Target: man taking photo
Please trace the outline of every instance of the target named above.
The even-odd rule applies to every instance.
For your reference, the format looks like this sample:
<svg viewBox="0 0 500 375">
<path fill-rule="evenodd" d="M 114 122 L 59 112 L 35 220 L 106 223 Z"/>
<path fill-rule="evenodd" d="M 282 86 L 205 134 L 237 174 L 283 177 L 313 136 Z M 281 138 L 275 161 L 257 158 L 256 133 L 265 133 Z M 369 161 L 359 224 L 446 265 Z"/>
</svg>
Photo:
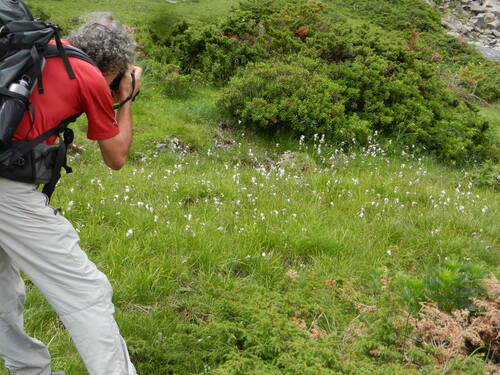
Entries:
<svg viewBox="0 0 500 375">
<path fill-rule="evenodd" d="M 115 322 L 111 286 L 107 278 L 87 257 L 80 247 L 78 234 L 68 221 L 48 205 L 48 198 L 37 190 L 37 186 L 0 177 L 0 355 L 10 373 L 18 375 L 63 375 L 62 371 L 52 372 L 49 352 L 44 344 L 26 334 L 23 328 L 23 306 L 25 298 L 25 288 L 20 273 L 20 269 L 42 293 L 55 310 L 68 331 L 81 356 L 90 375 L 135 375 L 136 371 L 130 360 L 126 345 Z M 126 29 L 107 15 L 96 21 L 90 21 L 72 33 L 66 43 L 80 49 L 93 59 L 96 66 L 77 58 L 69 57 L 76 79 L 69 79 L 62 58 L 47 58 L 42 77 L 44 92 L 33 91 L 30 100 L 36 115 L 33 119 L 27 111 L 12 140 L 31 140 L 74 114 L 85 112 L 88 120 L 87 138 L 98 141 L 104 163 L 116 171 L 124 166 L 132 138 L 132 98 L 139 92 L 142 69 L 132 64 L 134 44 Z M 122 78 L 114 92 L 108 87 L 118 75 Z M 115 115 L 113 108 L 114 102 L 122 103 Z M 55 136 L 48 140 L 48 144 L 55 142 Z"/>
</svg>

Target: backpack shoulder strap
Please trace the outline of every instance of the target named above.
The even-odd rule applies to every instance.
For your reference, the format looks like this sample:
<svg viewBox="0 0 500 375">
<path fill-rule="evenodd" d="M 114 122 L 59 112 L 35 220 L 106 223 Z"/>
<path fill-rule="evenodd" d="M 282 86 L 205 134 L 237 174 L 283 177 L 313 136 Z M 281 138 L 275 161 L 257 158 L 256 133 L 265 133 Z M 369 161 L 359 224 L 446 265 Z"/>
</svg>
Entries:
<svg viewBox="0 0 500 375">
<path fill-rule="evenodd" d="M 78 58 L 87 62 L 92 65 L 97 66 L 93 59 L 81 50 L 75 47 L 67 45 L 64 45 L 63 48 L 64 51 L 68 57 L 73 57 Z M 62 56 L 57 45 L 48 45 L 44 55 L 47 58 Z"/>
<path fill-rule="evenodd" d="M 75 57 L 85 61 L 92 65 L 96 66 L 95 62 L 86 54 L 79 49 L 72 46 L 63 45 L 59 36 L 59 30 L 57 27 L 55 30 L 55 35 L 56 45 L 47 45 L 43 53 L 43 58 L 61 57 L 62 59 L 69 77 L 71 80 L 75 79 L 75 75 L 71 65 L 68 57 Z M 40 68 L 40 74 L 38 80 L 38 88 L 40 93 L 44 92 L 41 72 Z"/>
</svg>

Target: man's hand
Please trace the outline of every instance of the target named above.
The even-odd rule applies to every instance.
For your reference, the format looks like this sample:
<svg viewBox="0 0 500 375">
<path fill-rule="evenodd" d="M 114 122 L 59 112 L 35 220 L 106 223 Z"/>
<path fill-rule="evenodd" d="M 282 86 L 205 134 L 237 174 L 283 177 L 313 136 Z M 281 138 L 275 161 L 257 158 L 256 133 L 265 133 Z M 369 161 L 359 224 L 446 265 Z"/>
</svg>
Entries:
<svg viewBox="0 0 500 375">
<path fill-rule="evenodd" d="M 130 65 L 128 69 L 124 74 L 120 83 L 118 91 L 118 95 L 119 103 L 126 99 L 130 96 L 133 98 L 137 95 L 141 87 L 142 68 L 138 67 L 139 66 Z M 134 75 L 135 87 L 133 87 L 133 82 L 132 75 Z"/>
<path fill-rule="evenodd" d="M 124 166 L 132 140 L 132 122 L 131 99 L 121 105 L 117 111 L 116 120 L 120 129 L 120 133 L 114 137 L 99 141 L 99 144 L 104 162 L 111 168 L 116 170 L 120 169 Z M 132 100 L 137 95 L 141 87 L 141 82 L 142 68 L 131 65 L 121 80 L 118 92 L 114 92 L 114 99 L 121 103 L 131 95 Z M 132 84 L 132 72 L 135 77 L 135 88 Z M 113 79 L 113 76 L 106 79 Z"/>
</svg>

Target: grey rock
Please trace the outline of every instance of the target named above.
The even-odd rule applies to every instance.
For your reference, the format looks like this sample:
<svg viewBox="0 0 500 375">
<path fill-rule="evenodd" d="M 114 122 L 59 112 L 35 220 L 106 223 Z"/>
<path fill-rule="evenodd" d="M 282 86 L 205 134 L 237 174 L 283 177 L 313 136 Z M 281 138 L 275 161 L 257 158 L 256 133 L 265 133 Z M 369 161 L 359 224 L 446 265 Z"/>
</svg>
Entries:
<svg viewBox="0 0 500 375">
<path fill-rule="evenodd" d="M 469 9 L 473 14 L 477 14 L 484 13 L 486 10 L 486 8 L 476 3 L 471 3 Z"/>
<path fill-rule="evenodd" d="M 450 30 L 454 31 L 458 31 L 462 29 L 464 25 L 462 23 L 457 17 L 452 14 L 447 14 L 447 15 L 443 17 L 441 22 L 443 26 Z"/>
<path fill-rule="evenodd" d="M 433 0 L 424 0 L 431 6 L 438 9 L 443 13 L 442 24 L 447 30 L 448 34 L 463 39 L 476 46 L 481 53 L 488 59 L 495 61 L 500 61 L 500 0 L 443 0 L 439 1 Z"/>
<path fill-rule="evenodd" d="M 168 146 L 167 144 L 163 143 L 157 143 L 156 146 L 156 148 L 158 151 L 166 149 Z"/>
<path fill-rule="evenodd" d="M 483 15 L 479 15 L 479 16 L 472 18 L 471 21 L 474 26 L 475 27 L 481 29 L 485 28 L 486 24 L 485 20 Z"/>
<path fill-rule="evenodd" d="M 462 37 L 462 34 L 459 33 L 454 31 L 450 31 L 449 33 L 448 31 L 448 35 L 458 38 Z"/>
<path fill-rule="evenodd" d="M 477 46 L 476 49 L 487 59 L 493 61 L 500 62 L 500 49 L 496 49 L 481 47 Z"/>
<path fill-rule="evenodd" d="M 488 23 L 487 27 L 489 28 L 487 29 L 491 29 L 495 30 L 500 31 L 500 20 L 495 20 L 495 21 Z"/>
<path fill-rule="evenodd" d="M 487 24 L 488 23 L 492 22 L 496 20 L 496 17 L 494 13 L 485 13 L 484 16 L 484 20 Z"/>
</svg>

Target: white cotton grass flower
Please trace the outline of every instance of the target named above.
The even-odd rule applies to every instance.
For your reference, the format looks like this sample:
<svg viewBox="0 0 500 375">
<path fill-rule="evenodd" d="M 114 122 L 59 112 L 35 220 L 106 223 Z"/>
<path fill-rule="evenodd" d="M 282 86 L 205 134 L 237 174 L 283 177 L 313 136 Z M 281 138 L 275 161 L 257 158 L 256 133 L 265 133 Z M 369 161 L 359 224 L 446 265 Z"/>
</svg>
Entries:
<svg viewBox="0 0 500 375">
<path fill-rule="evenodd" d="M 130 238 L 133 234 L 133 230 L 131 229 L 130 229 L 126 232 L 125 236 L 126 238 Z"/>
</svg>

